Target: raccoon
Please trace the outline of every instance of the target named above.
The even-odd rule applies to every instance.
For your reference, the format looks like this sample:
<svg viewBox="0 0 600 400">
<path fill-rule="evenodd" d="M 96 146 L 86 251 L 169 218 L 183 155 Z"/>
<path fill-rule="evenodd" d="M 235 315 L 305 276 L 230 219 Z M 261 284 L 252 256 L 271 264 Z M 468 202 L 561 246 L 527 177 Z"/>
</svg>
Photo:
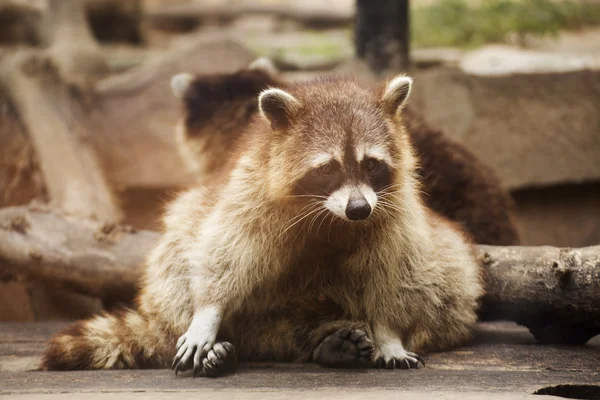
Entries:
<svg viewBox="0 0 600 400">
<path fill-rule="evenodd" d="M 205 75 L 199 78 L 187 73 L 178 74 L 172 78 L 171 85 L 173 93 L 182 103 L 186 111 L 184 117 L 177 125 L 175 131 L 175 140 L 179 153 L 189 170 L 195 173 L 199 182 L 206 182 L 221 177 L 221 172 L 228 170 L 231 153 L 238 139 L 258 110 L 258 94 L 268 86 L 278 84 L 273 77 L 277 73 L 275 68 L 267 58 L 258 58 L 245 69 L 229 74 Z"/>
<path fill-rule="evenodd" d="M 148 261 L 136 309 L 100 316 L 79 323 L 52 338 L 41 367 L 51 370 L 164 367 L 170 363 L 175 372 L 193 370 L 193 375 L 218 376 L 232 370 L 238 360 L 312 361 L 327 367 L 355 367 L 418 368 L 424 364 L 420 353 L 447 349 L 467 341 L 477 318 L 476 311 L 483 291 L 480 271 L 469 237 L 460 227 L 426 206 L 420 195 L 417 159 L 401 115 L 411 90 L 412 78 L 399 76 L 375 88 L 365 87 L 353 79 L 331 78 L 263 90 L 258 97 L 258 112 L 236 147 L 221 178 L 180 195 L 165 216 L 166 231 Z"/>
<path fill-rule="evenodd" d="M 514 206 L 510 196 L 493 170 L 481 161 L 465 147 L 440 131 L 429 126 L 415 110 L 406 105 L 403 111 L 403 119 L 413 146 L 419 160 L 418 174 L 422 184 L 423 201 L 433 210 L 463 226 L 472 236 L 476 243 L 494 245 L 519 245 L 520 241 L 512 211 Z M 176 135 L 179 152 L 190 170 L 194 171 L 200 183 L 221 178 L 221 172 L 228 169 L 229 154 L 257 111 L 257 96 L 260 91 L 269 87 L 286 87 L 285 83 L 277 78 L 277 68 L 266 58 L 259 58 L 247 67 L 234 73 L 196 76 L 185 73 L 174 76 L 172 80 L 173 93 L 181 101 L 184 116 L 177 126 Z"/>
</svg>

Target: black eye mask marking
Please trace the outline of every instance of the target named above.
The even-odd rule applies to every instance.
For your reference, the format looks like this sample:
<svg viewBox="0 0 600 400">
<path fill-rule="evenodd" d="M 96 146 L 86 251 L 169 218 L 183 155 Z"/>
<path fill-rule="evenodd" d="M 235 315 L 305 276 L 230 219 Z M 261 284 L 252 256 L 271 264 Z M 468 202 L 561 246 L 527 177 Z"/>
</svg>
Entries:
<svg viewBox="0 0 600 400">
<path fill-rule="evenodd" d="M 375 192 L 378 192 L 382 190 L 393 183 L 393 174 L 388 164 L 382 161 L 369 158 L 365 158 L 361 163 L 362 171 L 368 183 Z"/>
<path fill-rule="evenodd" d="M 305 195 L 326 196 L 330 194 L 341 187 L 344 181 L 344 175 L 338 162 L 333 160 L 327 164 L 312 170 L 305 174 L 300 180 L 296 182 L 293 194 L 296 195 Z"/>
<path fill-rule="evenodd" d="M 393 174 L 388 164 L 382 161 L 367 158 L 358 165 L 354 160 L 354 165 L 346 166 L 347 167 L 344 171 L 341 166 L 336 160 L 306 173 L 301 179 L 296 182 L 293 193 L 295 195 L 304 195 L 327 196 L 339 189 L 347 182 L 352 182 L 356 184 L 360 182 L 366 183 L 377 193 L 393 183 Z"/>
</svg>

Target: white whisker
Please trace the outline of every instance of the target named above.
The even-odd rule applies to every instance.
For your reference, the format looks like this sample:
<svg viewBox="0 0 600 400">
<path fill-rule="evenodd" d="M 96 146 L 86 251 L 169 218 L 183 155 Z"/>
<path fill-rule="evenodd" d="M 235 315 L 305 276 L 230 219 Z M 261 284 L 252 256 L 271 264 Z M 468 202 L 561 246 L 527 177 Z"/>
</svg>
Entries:
<svg viewBox="0 0 600 400">
<path fill-rule="evenodd" d="M 282 230 L 284 231 L 280 234 L 283 235 L 290 229 L 297 224 L 305 219 L 309 216 L 320 210 L 320 208 L 317 208 L 307 213 L 299 218 L 293 223 L 284 230 Z M 320 205 L 319 203 L 315 203 L 316 205 Z"/>
<path fill-rule="evenodd" d="M 320 212 L 315 215 L 312 219 L 309 225 L 309 227 L 308 232 L 310 233 L 312 229 L 312 227 L 317 219 L 322 213 L 327 211 L 328 210 L 324 207 L 323 207 Z"/>
</svg>

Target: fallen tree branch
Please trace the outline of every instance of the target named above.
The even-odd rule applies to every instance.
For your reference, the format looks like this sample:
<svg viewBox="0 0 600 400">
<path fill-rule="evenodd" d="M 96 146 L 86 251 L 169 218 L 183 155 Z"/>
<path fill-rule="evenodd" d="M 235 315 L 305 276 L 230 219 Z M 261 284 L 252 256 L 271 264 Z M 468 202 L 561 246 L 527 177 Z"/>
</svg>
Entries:
<svg viewBox="0 0 600 400">
<path fill-rule="evenodd" d="M 78 0 L 49 0 L 48 9 L 44 15 L 43 36 L 49 46 L 48 52 L 51 56 L 54 62 L 59 68 L 63 77 L 70 82 L 78 82 L 83 83 L 89 80 L 108 74 L 109 70 L 107 60 L 99 45 L 93 35 L 86 16 L 85 2 Z"/>
<path fill-rule="evenodd" d="M 135 287 L 146 255 L 158 240 L 159 234 L 148 231 L 136 231 L 124 226 L 68 216 L 42 209 L 22 207 L 11 207 L 0 210 L 0 274 L 5 273 L 22 276 L 30 280 L 58 283 L 69 289 L 83 294 L 123 301 L 131 301 L 135 293 Z"/>
<path fill-rule="evenodd" d="M 76 291 L 101 297 L 116 294 L 121 300 L 130 301 L 135 294 L 135 285 L 142 270 L 145 257 L 158 241 L 159 233 L 147 231 L 135 231 L 119 225 L 104 225 L 97 222 L 24 207 L 0 209 L 0 273 L 20 274 L 30 279 L 60 283 Z M 600 246 L 577 249 L 565 249 L 550 247 L 501 247 L 477 245 L 478 258 L 483 268 L 487 293 L 483 300 L 483 318 L 488 319 L 509 319 L 528 327 L 541 343 L 583 343 L 600 331 Z"/>
<path fill-rule="evenodd" d="M 501 247 L 478 245 L 479 258 L 485 274 L 486 295 L 483 302 L 483 318 L 512 320 L 529 328 L 538 341 L 545 343 L 581 344 L 600 333 L 600 245 L 576 249 L 545 246 L 533 247 Z"/>
<path fill-rule="evenodd" d="M 98 218 L 105 221 L 118 221 L 122 215 L 113 197 L 89 139 L 92 132 L 81 104 L 73 98 L 71 87 L 64 83 L 53 61 L 45 55 L 25 51 L 6 55 L 0 61 L 0 85 L 4 87 L 31 139 L 37 152 L 50 200 L 57 207 L 66 212 L 89 218 Z"/>
<path fill-rule="evenodd" d="M 56 73 L 53 63 L 44 52 L 36 51 L 14 54 L 8 51 L 0 53 L 0 86 L 7 86 L 4 95 L 18 111 L 7 117 L 12 121 L 3 128 L 8 129 L 12 125 L 24 125 L 35 145 L 36 137 L 29 124 L 35 125 L 42 130 L 40 138 L 45 138 L 56 148 L 58 142 L 53 140 L 53 135 L 71 131 L 48 131 L 48 136 L 42 136 L 50 124 L 40 116 L 43 111 L 54 115 L 53 120 L 64 118 L 61 124 L 72 121 L 79 132 L 87 132 L 84 140 L 79 140 L 82 146 L 90 146 L 97 155 L 103 171 L 112 187 L 148 187 L 152 188 L 185 186 L 195 182 L 195 177 L 187 170 L 179 157 L 175 157 L 176 147 L 173 130 L 181 116 L 180 103 L 172 96 L 169 84 L 172 76 L 179 73 L 206 74 L 231 72 L 247 66 L 255 57 L 243 47 L 230 39 L 200 39 L 185 42 L 168 52 L 124 73 L 102 79 L 96 83 L 93 93 L 64 84 L 61 77 L 50 78 L 50 73 Z M 24 75 L 22 69 L 17 68 L 17 64 L 26 64 L 25 58 L 32 60 L 25 72 L 37 69 L 36 65 L 50 70 L 34 79 Z M 42 103 L 42 107 L 38 112 L 32 105 Z M 16 84 L 21 80 L 26 81 L 26 88 Z M 0 158 L 6 149 L 0 146 Z M 77 152 L 67 156 L 78 157 Z M 47 166 L 61 166 L 46 163 Z"/>
</svg>

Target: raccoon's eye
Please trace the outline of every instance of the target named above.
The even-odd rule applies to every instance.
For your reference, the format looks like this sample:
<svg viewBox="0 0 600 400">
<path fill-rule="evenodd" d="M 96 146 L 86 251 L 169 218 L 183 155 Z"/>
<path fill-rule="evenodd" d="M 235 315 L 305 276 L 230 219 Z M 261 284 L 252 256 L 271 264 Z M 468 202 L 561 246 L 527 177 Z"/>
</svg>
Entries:
<svg viewBox="0 0 600 400">
<path fill-rule="evenodd" d="M 319 172 L 323 175 L 331 175 L 334 171 L 334 166 L 331 162 L 324 165 L 319 168 Z"/>
<path fill-rule="evenodd" d="M 380 165 L 380 162 L 377 160 L 373 158 L 368 158 L 366 161 L 365 167 L 367 171 L 372 172 L 376 170 L 377 170 Z"/>
</svg>

